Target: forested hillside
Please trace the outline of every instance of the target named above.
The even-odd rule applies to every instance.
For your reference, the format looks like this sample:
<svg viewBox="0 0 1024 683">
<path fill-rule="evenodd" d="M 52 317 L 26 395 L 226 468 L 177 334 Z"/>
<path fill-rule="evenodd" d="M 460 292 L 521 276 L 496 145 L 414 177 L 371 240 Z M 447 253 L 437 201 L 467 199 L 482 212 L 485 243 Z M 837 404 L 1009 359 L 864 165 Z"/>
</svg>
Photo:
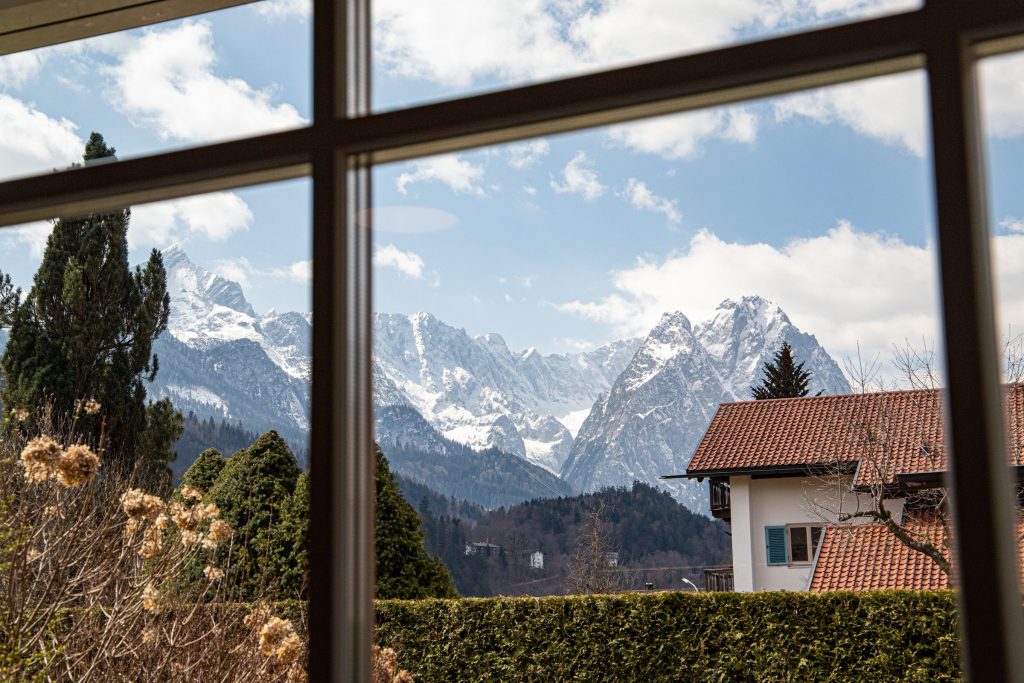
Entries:
<svg viewBox="0 0 1024 683">
<path fill-rule="evenodd" d="M 596 510 L 601 510 L 601 530 L 610 551 L 618 553 L 616 566 L 605 568 L 622 590 L 643 589 L 648 582 L 656 588 L 687 590 L 683 577 L 701 586 L 704 567 L 727 565 L 730 561 L 730 541 L 724 524 L 690 512 L 667 493 L 637 481 L 631 488 L 612 488 L 585 495 L 534 500 L 483 514 L 476 522 L 420 510 L 428 551 L 439 556 L 447 564 L 462 595 L 535 594 L 564 594 L 581 533 L 591 524 Z M 482 541 L 500 547 L 487 554 L 466 555 L 466 544 Z M 526 556 L 538 550 L 544 554 L 544 568 L 530 567 Z"/>
</svg>

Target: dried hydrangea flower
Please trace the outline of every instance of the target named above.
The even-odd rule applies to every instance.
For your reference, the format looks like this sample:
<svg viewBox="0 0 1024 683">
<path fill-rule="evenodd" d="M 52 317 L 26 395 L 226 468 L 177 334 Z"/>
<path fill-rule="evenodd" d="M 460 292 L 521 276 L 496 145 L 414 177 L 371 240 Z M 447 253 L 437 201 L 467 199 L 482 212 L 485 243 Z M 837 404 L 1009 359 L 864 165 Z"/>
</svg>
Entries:
<svg viewBox="0 0 1024 683">
<path fill-rule="evenodd" d="M 42 552 L 36 548 L 31 548 L 27 551 L 26 558 L 29 562 L 34 562 L 38 560 L 42 556 Z"/>
<path fill-rule="evenodd" d="M 157 612 L 157 602 L 160 597 L 160 593 L 152 583 L 147 583 L 143 590 L 142 597 L 142 604 L 144 609 L 151 612 Z"/>
<path fill-rule="evenodd" d="M 18 422 L 23 422 L 28 419 L 29 413 L 26 409 L 18 407 L 20 408 L 14 408 L 9 411 L 9 414 L 12 419 Z"/>
<path fill-rule="evenodd" d="M 151 559 L 160 554 L 163 545 L 161 531 L 155 527 L 149 527 L 145 532 L 138 554 L 145 559 Z"/>
<path fill-rule="evenodd" d="M 95 398 L 91 398 L 84 402 L 84 410 L 86 414 L 90 415 L 94 415 L 99 413 L 101 409 L 101 405 Z"/>
<path fill-rule="evenodd" d="M 225 575 L 223 569 L 217 567 L 211 566 L 206 566 L 203 572 L 208 579 L 212 581 L 217 581 L 223 579 Z"/>
<path fill-rule="evenodd" d="M 189 485 L 184 485 L 180 490 L 181 498 L 195 500 L 197 501 L 202 499 L 205 494 L 200 490 Z"/>
<path fill-rule="evenodd" d="M 275 651 L 275 655 L 279 662 L 286 665 L 297 661 L 302 651 L 302 640 L 292 629 L 292 632 L 285 636 Z"/>
<path fill-rule="evenodd" d="M 31 482 L 36 483 L 46 480 L 56 471 L 63 452 L 61 446 L 50 437 L 43 435 L 35 438 L 28 442 L 20 454 L 21 462 L 25 470 L 25 476 Z"/>
<path fill-rule="evenodd" d="M 170 522 L 170 518 L 165 514 L 159 514 L 154 521 L 154 527 L 162 531 L 168 528 Z"/>
<path fill-rule="evenodd" d="M 157 628 L 153 627 L 144 630 L 142 636 L 142 643 L 149 645 L 158 642 L 159 638 L 159 632 Z"/>
<path fill-rule="evenodd" d="M 216 519 L 210 523 L 206 538 L 216 546 L 216 544 L 230 539 L 232 534 L 232 529 L 224 520 Z"/>
<path fill-rule="evenodd" d="M 100 466 L 100 459 L 88 446 L 78 444 L 67 447 L 57 464 L 57 478 L 62 485 L 68 488 L 78 487 L 92 480 L 96 475 Z"/>
<path fill-rule="evenodd" d="M 269 612 L 262 608 L 257 608 L 252 611 L 243 618 L 243 624 L 248 627 L 253 627 L 257 624 L 264 622 L 270 617 Z"/>
<path fill-rule="evenodd" d="M 286 637 L 293 633 L 292 624 L 288 621 L 276 616 L 271 616 L 264 624 L 261 628 L 259 634 L 259 643 L 260 649 L 263 655 L 269 657 L 274 656 L 276 652 Z"/>
<path fill-rule="evenodd" d="M 132 489 L 125 492 L 121 498 L 122 507 L 129 518 L 143 518 L 154 520 L 165 512 L 166 506 L 162 499 L 138 489 Z"/>
</svg>

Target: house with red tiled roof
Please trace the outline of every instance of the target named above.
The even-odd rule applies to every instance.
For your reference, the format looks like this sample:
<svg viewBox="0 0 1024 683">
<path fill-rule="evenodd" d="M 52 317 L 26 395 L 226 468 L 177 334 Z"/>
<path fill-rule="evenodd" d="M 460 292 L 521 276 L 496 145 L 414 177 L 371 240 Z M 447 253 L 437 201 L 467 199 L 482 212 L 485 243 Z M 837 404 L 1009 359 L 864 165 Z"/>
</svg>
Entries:
<svg viewBox="0 0 1024 683">
<path fill-rule="evenodd" d="M 949 556 L 941 516 L 921 501 L 936 499 L 947 464 L 944 443 L 942 393 L 938 390 L 916 390 L 739 402 L 721 404 L 691 460 L 684 477 L 709 481 L 711 514 L 731 524 L 733 566 L 709 577 L 708 585 L 733 585 L 737 591 L 776 590 L 863 590 L 879 588 L 923 589 L 948 587 L 948 580 L 934 560 L 907 547 L 879 522 L 861 513 L 879 505 L 906 529 Z M 1004 401 L 1011 461 L 1019 475 L 1024 469 L 1024 385 L 1007 386 Z"/>
</svg>

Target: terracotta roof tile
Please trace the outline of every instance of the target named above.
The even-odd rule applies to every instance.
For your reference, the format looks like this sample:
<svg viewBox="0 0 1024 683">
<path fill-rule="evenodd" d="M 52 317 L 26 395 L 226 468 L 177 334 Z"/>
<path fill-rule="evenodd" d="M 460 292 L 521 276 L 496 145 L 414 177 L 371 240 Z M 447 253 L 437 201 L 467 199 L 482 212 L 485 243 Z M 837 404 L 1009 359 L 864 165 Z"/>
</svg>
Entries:
<svg viewBox="0 0 1024 683">
<path fill-rule="evenodd" d="M 949 579 L 929 557 L 912 550 L 902 543 L 880 523 L 830 525 L 825 528 L 809 590 L 815 592 L 848 590 L 853 591 L 899 589 L 906 590 L 946 589 L 950 586 Z M 929 539 L 934 546 L 942 547 L 945 535 L 944 527 L 935 516 L 927 516 L 908 522 L 904 525 L 913 532 Z M 1024 532 L 1024 517 L 1018 517 L 1018 532 Z M 1021 559 L 1024 563 L 1024 543 L 1020 546 Z"/>
<path fill-rule="evenodd" d="M 842 463 L 858 463 L 857 484 L 863 484 L 881 480 L 891 484 L 899 474 L 945 470 L 946 465 L 942 418 L 942 392 L 937 389 L 727 403 L 721 404 L 688 466 L 689 474 L 790 466 L 827 466 Z M 1022 445 L 1024 441 L 1024 384 L 1006 387 L 1007 423 L 1015 464 L 1022 464 Z"/>
<path fill-rule="evenodd" d="M 853 525 L 830 525 L 825 529 L 809 590 L 815 592 L 848 590 L 853 591 L 899 589 L 908 590 L 944 589 L 949 587 L 949 580 L 933 560 L 921 553 L 912 550 L 902 543 L 880 523 Z M 933 544 L 941 547 L 944 536 L 942 525 L 936 520 L 922 520 L 917 523 L 906 525 L 913 531 L 929 538 Z"/>
</svg>

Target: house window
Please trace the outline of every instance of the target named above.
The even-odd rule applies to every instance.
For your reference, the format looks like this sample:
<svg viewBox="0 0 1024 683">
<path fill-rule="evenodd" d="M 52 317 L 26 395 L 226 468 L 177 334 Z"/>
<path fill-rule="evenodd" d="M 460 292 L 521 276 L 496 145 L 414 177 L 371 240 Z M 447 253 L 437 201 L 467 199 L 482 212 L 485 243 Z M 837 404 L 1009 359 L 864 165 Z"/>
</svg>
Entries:
<svg viewBox="0 0 1024 683">
<path fill-rule="evenodd" d="M 822 530 L 822 525 L 787 525 L 789 556 L 789 566 L 810 563 L 813 559 Z"/>
</svg>

